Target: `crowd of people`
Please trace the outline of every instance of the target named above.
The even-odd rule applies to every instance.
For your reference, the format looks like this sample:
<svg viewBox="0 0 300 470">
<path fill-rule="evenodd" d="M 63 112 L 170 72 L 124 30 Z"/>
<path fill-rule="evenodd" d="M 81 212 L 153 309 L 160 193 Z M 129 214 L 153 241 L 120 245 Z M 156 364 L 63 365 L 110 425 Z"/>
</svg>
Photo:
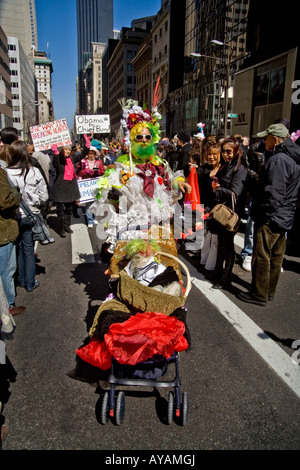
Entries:
<svg viewBox="0 0 300 470">
<path fill-rule="evenodd" d="M 239 259 L 243 270 L 253 273 L 250 292 L 239 292 L 238 296 L 240 300 L 262 306 L 274 299 L 286 248 L 287 234 L 292 230 L 295 214 L 299 211 L 300 141 L 298 133 L 290 133 L 290 122 L 283 118 L 277 120 L 262 132 L 258 133 L 255 142 L 251 143 L 248 136 L 236 135 L 228 137 L 198 134 L 193 136 L 186 130 L 180 132 L 172 139 L 162 139 L 159 151 L 173 169 L 182 169 L 186 178 L 192 166 L 197 166 L 199 193 L 199 202 L 204 206 L 205 222 L 205 236 L 201 249 L 189 253 L 193 261 L 213 284 L 214 289 L 230 289 L 234 264 Z M 220 203 L 232 208 L 245 223 L 244 247 L 238 255 L 235 251 L 234 238 L 235 232 L 227 230 L 210 216 L 211 210 Z"/>
<path fill-rule="evenodd" d="M 261 306 L 274 299 L 286 248 L 287 233 L 292 230 L 295 216 L 299 207 L 300 169 L 300 142 L 299 131 L 290 134 L 289 123 L 286 119 L 279 119 L 257 135 L 255 143 L 240 135 L 228 136 L 204 135 L 202 122 L 200 132 L 193 135 L 188 129 L 180 130 L 172 137 L 161 137 L 157 121 L 158 115 L 143 110 L 133 101 L 125 110 L 127 132 L 122 143 L 114 141 L 107 145 L 91 136 L 84 135 L 84 142 L 60 147 L 52 145 L 50 151 L 36 152 L 33 145 L 20 140 L 16 128 L 8 127 L 0 130 L 0 340 L 14 328 L 13 316 L 26 312 L 26 306 L 16 306 L 16 286 L 31 292 L 40 286 L 36 276 L 37 242 L 33 241 L 33 221 L 24 210 L 23 200 L 33 213 L 41 215 L 46 225 L 49 211 L 56 210 L 57 217 L 56 232 L 63 238 L 72 231 L 72 217 L 78 217 L 78 203 L 81 197 L 78 182 L 83 179 L 97 178 L 97 187 L 93 200 L 82 206 L 89 230 L 99 223 L 98 208 L 107 203 L 112 205 L 112 216 L 107 225 L 107 251 L 112 256 L 116 243 L 116 230 L 133 223 L 142 225 L 149 222 L 149 214 L 155 215 L 155 222 L 172 221 L 177 216 L 184 218 L 186 204 L 194 210 L 188 195 L 192 194 L 203 215 L 204 231 L 201 246 L 195 244 L 193 249 L 187 249 L 186 239 L 177 240 L 178 244 L 200 269 L 215 289 L 230 289 L 236 256 L 234 239 L 236 232 L 221 224 L 213 217 L 213 209 L 220 204 L 230 207 L 240 219 L 246 218 L 244 244 L 240 257 L 243 269 L 252 273 L 250 291 L 237 293 L 239 300 Z M 127 196 L 127 214 L 118 211 L 121 195 Z M 5 348 L 0 347 L 0 364 L 5 364 Z M 175 206 L 178 202 L 181 209 L 176 215 Z"/>
<path fill-rule="evenodd" d="M 235 232 L 227 230 L 211 217 L 210 213 L 216 204 L 222 203 L 233 209 L 242 218 L 246 218 L 244 245 L 240 257 L 243 269 L 252 272 L 251 290 L 247 293 L 240 292 L 239 299 L 262 306 L 274 298 L 286 245 L 286 235 L 292 228 L 296 210 L 299 206 L 300 164 L 300 153 L 299 142 L 291 138 L 288 120 L 282 119 L 270 125 L 265 131 L 258 134 L 256 142 L 250 143 L 249 138 L 238 135 L 228 137 L 211 135 L 205 136 L 203 131 L 193 136 L 189 130 L 180 130 L 173 137 L 153 138 L 153 133 L 145 126 L 140 127 L 132 145 L 132 156 L 128 150 L 128 142 L 115 142 L 106 146 L 94 137 L 85 135 L 83 144 L 66 145 L 58 149 L 54 144 L 50 151 L 36 152 L 32 144 L 20 141 L 16 128 L 5 128 L 1 130 L 0 163 L 0 276 L 11 314 L 16 315 L 24 312 L 27 307 L 15 305 L 16 285 L 30 292 L 40 286 L 36 278 L 36 248 L 38 242 L 34 242 L 32 234 L 32 223 L 20 207 L 20 200 L 24 200 L 33 212 L 41 213 L 46 224 L 49 210 L 56 206 L 57 220 L 57 232 L 62 238 L 72 231 L 72 217 L 78 217 L 77 210 L 80 197 L 78 183 L 81 179 L 103 177 L 106 182 L 116 177 L 114 173 L 116 160 L 126 164 L 126 159 L 141 169 L 143 145 L 153 144 L 151 160 L 163 177 L 164 189 L 170 189 L 170 182 L 182 194 L 189 190 L 188 179 L 192 167 L 196 169 L 200 203 L 204 209 L 204 237 L 201 247 L 188 253 L 217 290 L 231 287 L 232 273 L 236 257 L 234 240 Z M 105 199 L 97 196 L 97 203 L 89 202 L 83 208 L 89 230 L 98 223 L 96 206 Z M 162 207 L 171 208 L 170 193 L 165 192 L 166 200 L 159 184 L 160 193 L 157 198 L 147 198 L 153 206 L 158 199 Z M 133 205 L 147 203 L 136 192 Z M 148 167 L 143 169 L 145 175 L 152 169 L 148 162 Z M 105 194 L 99 185 L 99 194 Z M 168 165 L 168 175 L 163 165 Z"/>
</svg>

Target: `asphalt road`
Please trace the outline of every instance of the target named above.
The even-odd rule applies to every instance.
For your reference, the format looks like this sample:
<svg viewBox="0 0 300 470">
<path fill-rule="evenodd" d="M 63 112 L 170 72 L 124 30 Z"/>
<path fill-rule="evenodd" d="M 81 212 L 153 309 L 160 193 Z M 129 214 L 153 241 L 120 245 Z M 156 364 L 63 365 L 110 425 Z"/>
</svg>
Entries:
<svg viewBox="0 0 300 470">
<path fill-rule="evenodd" d="M 108 293 L 106 267 L 99 258 L 101 243 L 96 234 L 96 228 L 85 233 L 92 246 L 94 262 L 72 263 L 72 234 L 63 239 L 55 233 L 55 214 L 49 216 L 51 231 L 56 240 L 54 244 L 38 247 L 37 277 L 41 286 L 29 294 L 23 289 L 17 289 L 17 305 L 27 305 L 26 313 L 15 318 L 16 328 L 13 340 L 6 342 L 10 375 L 8 385 L 9 394 L 3 412 L 8 435 L 3 444 L 3 450 L 101 450 L 104 460 L 113 450 L 115 458 L 126 450 L 130 456 L 142 450 L 164 453 L 175 451 L 184 456 L 193 455 L 200 459 L 196 451 L 216 450 L 299 450 L 300 444 L 299 417 L 300 413 L 299 364 L 292 364 L 292 354 L 297 359 L 294 341 L 300 340 L 299 299 L 300 257 L 286 256 L 275 301 L 263 308 L 238 301 L 235 296 L 237 289 L 249 286 L 251 275 L 235 264 L 234 291 L 218 293 L 218 298 L 210 297 L 209 285 L 195 267 L 183 257 L 191 273 L 194 284 L 187 300 L 188 320 L 192 343 L 191 350 L 180 354 L 180 365 L 181 390 L 188 393 L 189 411 L 187 426 L 166 423 L 168 389 L 125 388 L 125 419 L 120 427 L 109 421 L 106 425 L 100 424 L 100 393 L 96 380 L 98 371 L 79 361 L 74 351 L 86 341 L 92 320 L 99 306 Z M 262 332 L 258 346 L 252 342 L 247 320 Z M 273 345 L 285 365 L 278 371 L 272 364 Z M 272 347 L 265 353 L 259 350 L 262 342 Z M 236 306 L 239 321 L 232 317 Z M 73 219 L 74 224 L 79 224 L 80 220 Z M 294 374 L 291 379 L 289 366 Z M 83 258 L 88 255 L 83 250 Z"/>
</svg>

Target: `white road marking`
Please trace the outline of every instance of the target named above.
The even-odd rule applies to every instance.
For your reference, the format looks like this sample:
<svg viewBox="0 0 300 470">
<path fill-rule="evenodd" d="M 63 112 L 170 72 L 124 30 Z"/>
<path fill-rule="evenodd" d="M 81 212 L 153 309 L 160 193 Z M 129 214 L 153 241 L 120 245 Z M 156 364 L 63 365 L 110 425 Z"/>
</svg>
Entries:
<svg viewBox="0 0 300 470">
<path fill-rule="evenodd" d="M 238 247 L 242 249 L 244 246 L 244 236 L 242 236 L 238 234 L 236 234 L 234 238 L 234 242 Z"/>
<path fill-rule="evenodd" d="M 95 258 L 93 252 L 93 250 L 84 216 L 82 212 L 81 208 L 78 208 L 78 215 L 81 217 L 78 219 L 72 217 L 72 223 L 71 227 L 73 231 L 71 235 L 72 255 L 72 264 L 95 263 Z"/>
<path fill-rule="evenodd" d="M 283 350 L 260 328 L 236 305 L 222 292 L 211 288 L 212 284 L 205 279 L 200 273 L 198 278 L 191 278 L 192 284 L 202 292 L 205 296 L 233 326 L 254 349 L 295 393 L 300 397 L 300 370 L 299 365 L 293 363 L 292 358 Z"/>
</svg>

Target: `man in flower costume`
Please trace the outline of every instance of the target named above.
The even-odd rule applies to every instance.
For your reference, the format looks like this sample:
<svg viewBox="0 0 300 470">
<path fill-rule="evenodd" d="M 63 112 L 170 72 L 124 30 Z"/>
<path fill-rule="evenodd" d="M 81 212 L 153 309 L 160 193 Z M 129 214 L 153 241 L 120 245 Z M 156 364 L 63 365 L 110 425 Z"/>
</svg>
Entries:
<svg viewBox="0 0 300 470">
<path fill-rule="evenodd" d="M 169 224 L 171 219 L 175 212 L 176 203 L 186 191 L 190 192 L 190 187 L 185 180 L 182 171 L 172 172 L 167 162 L 156 155 L 156 145 L 160 140 L 160 131 L 158 121 L 161 117 L 155 108 L 152 113 L 148 110 L 144 110 L 134 101 L 129 101 L 123 109 L 123 119 L 120 124 L 126 129 L 124 143 L 129 149 L 128 154 L 123 154 L 117 159 L 113 168 L 108 168 L 99 180 L 95 201 L 90 209 L 97 217 L 107 216 L 101 221 L 105 224 L 105 232 L 108 237 L 106 241 L 109 245 L 108 251 L 113 253 L 119 231 L 128 226 L 155 224 Z M 132 238 L 138 238 L 137 232 L 133 230 L 126 235 Z M 103 227 L 100 223 L 97 228 L 98 237 Z"/>
</svg>

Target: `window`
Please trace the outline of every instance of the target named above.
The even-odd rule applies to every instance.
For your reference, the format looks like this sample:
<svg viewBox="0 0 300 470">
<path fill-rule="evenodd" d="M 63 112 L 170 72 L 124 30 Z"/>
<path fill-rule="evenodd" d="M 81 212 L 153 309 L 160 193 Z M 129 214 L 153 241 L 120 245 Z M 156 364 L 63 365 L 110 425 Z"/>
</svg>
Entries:
<svg viewBox="0 0 300 470">
<path fill-rule="evenodd" d="M 132 64 L 127 64 L 127 71 L 132 71 L 133 69 L 133 68 Z"/>
</svg>

